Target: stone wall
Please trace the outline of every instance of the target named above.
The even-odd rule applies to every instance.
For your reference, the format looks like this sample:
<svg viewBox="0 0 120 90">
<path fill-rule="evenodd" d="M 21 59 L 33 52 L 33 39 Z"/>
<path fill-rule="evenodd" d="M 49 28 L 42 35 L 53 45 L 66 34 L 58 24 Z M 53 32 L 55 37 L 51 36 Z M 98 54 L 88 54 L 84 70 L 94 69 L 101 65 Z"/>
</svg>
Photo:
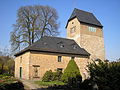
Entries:
<svg viewBox="0 0 120 90">
<path fill-rule="evenodd" d="M 95 26 L 82 23 L 79 22 L 77 18 L 76 18 L 72 19 L 72 20 L 68 22 L 67 29 L 67 38 L 72 39 L 74 39 L 80 47 L 81 47 L 88 51 L 91 55 L 90 59 L 98 59 L 98 58 L 102 60 L 105 60 L 105 54 L 104 43 L 103 32 L 102 28 Z M 89 27 L 93 27 L 97 29 L 96 30 L 95 32 L 89 31 Z M 74 33 L 70 33 L 70 31 L 72 27 L 76 27 L 76 29 Z"/>
<path fill-rule="evenodd" d="M 82 78 L 83 80 L 88 78 L 89 77 L 89 73 L 87 72 L 88 70 L 87 65 L 88 65 L 90 61 L 89 60 L 91 59 L 85 58 L 75 58 L 76 64 L 78 65 L 80 72 L 82 76 Z"/>
<path fill-rule="evenodd" d="M 25 79 L 29 79 L 29 62 L 30 56 L 30 52 L 27 52 L 21 55 L 16 57 L 15 60 L 15 76 L 16 78 L 20 78 L 20 67 L 22 67 L 22 78 Z"/>
<path fill-rule="evenodd" d="M 63 70 L 61 71 L 64 71 L 67 66 L 68 62 L 71 60 L 71 56 L 63 54 L 48 53 L 32 52 L 28 52 L 26 53 L 16 57 L 15 60 L 15 77 L 20 78 L 20 67 L 22 67 L 22 78 L 25 79 L 40 79 L 38 80 L 42 79 L 42 78 L 46 71 L 51 70 L 54 72 L 55 71 L 57 71 L 57 68 L 62 68 Z M 81 56 L 77 57 L 75 57 L 76 64 L 78 65 L 80 72 L 83 78 L 83 79 L 88 76 L 87 73 L 86 68 L 87 70 L 86 66 L 88 63 L 88 61 L 89 59 L 85 57 Z M 35 75 L 35 67 L 37 67 L 38 73 L 38 77 L 33 76 Z M 62 56 L 61 62 L 58 62 L 58 56 Z M 86 77 L 85 75 L 86 73 Z"/>
<path fill-rule="evenodd" d="M 81 40 L 80 35 L 80 23 L 76 17 L 75 19 L 74 19 L 69 22 L 68 21 L 67 32 L 67 38 L 72 39 L 73 39 L 78 43 L 76 44 L 80 45 L 80 38 Z M 71 33 L 71 30 L 74 26 L 75 28 L 75 32 L 73 33 Z"/>
<path fill-rule="evenodd" d="M 92 60 L 97 59 L 98 59 L 98 58 L 102 60 L 105 60 L 105 56 L 104 43 L 103 32 L 101 28 L 93 26 L 91 26 L 96 28 L 96 32 L 92 32 L 88 30 L 89 25 L 81 24 L 81 39 L 80 43 L 81 47 L 86 49 L 91 55 L 91 59 L 94 59 Z"/>
<path fill-rule="evenodd" d="M 52 55 L 44 53 L 40 53 L 32 52 L 30 56 L 30 79 L 33 79 L 34 75 L 34 69 L 33 65 L 37 65 L 41 66 L 39 67 L 38 68 L 39 73 L 38 71 L 39 76 L 38 74 L 39 78 L 42 78 L 45 72 L 49 70 L 56 71 L 58 67 L 59 68 L 62 68 L 64 71 L 64 69 L 67 65 L 70 59 L 70 57 L 64 56 L 63 55 L 62 58 L 61 62 L 58 62 L 58 56 L 62 56 L 61 55 L 54 55 L 50 54 Z"/>
<path fill-rule="evenodd" d="M 82 38 L 81 41 L 81 47 L 85 48 L 91 55 L 90 57 L 92 57 L 90 58 L 94 60 L 100 58 L 98 59 L 105 60 L 105 55 L 104 48 L 104 44 L 103 40 L 104 42 L 103 38 L 98 37 L 94 36 L 91 37 L 91 35 L 82 35 L 81 38 Z M 90 41 L 93 40 L 93 42 Z"/>
</svg>

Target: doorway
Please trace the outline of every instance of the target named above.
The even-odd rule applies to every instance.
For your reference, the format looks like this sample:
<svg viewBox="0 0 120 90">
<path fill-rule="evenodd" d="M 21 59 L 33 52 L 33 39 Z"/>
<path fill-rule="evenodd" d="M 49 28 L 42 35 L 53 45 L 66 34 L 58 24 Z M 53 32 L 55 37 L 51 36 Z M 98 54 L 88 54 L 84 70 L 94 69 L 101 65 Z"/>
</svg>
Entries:
<svg viewBox="0 0 120 90">
<path fill-rule="evenodd" d="M 20 67 L 20 78 L 22 78 L 22 67 Z"/>
</svg>

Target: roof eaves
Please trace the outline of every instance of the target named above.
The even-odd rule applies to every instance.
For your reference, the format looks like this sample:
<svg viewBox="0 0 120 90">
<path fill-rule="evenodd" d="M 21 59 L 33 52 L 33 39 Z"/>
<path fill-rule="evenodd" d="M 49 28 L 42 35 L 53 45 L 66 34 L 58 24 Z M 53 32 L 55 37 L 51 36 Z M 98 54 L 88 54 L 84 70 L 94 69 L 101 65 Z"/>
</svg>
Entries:
<svg viewBox="0 0 120 90">
<path fill-rule="evenodd" d="M 41 52 L 54 53 L 58 54 L 62 54 L 75 55 L 86 56 L 90 56 L 90 54 L 89 53 L 85 54 L 81 54 L 73 53 L 68 53 L 60 52 L 54 51 L 56 52 L 50 51 L 38 50 L 28 49 L 27 50 L 21 51 L 15 54 L 14 56 L 16 56 L 16 57 L 21 55 L 25 53 L 26 52 L 30 51 Z"/>
<path fill-rule="evenodd" d="M 73 17 L 68 19 L 67 23 L 65 27 L 66 28 L 67 28 L 69 21 L 74 20 L 72 19 L 77 18 L 78 20 L 77 16 L 75 16 Z"/>
<path fill-rule="evenodd" d="M 80 23 L 82 23 L 95 26 L 98 27 L 103 28 L 103 26 L 102 25 L 98 25 L 89 23 L 84 22 L 79 20 Z"/>
<path fill-rule="evenodd" d="M 59 52 L 55 51 L 57 52 L 50 51 L 46 51 L 38 50 L 31 50 L 29 51 L 41 52 L 54 53 L 58 54 L 62 54 L 73 55 L 77 55 L 84 56 L 88 56 L 89 58 L 90 54 L 89 53 L 87 54 L 81 54 L 69 53 Z"/>
<path fill-rule="evenodd" d="M 19 52 L 14 54 L 15 58 L 16 57 L 25 53 L 26 52 L 30 51 L 30 49 L 25 49 Z"/>
</svg>

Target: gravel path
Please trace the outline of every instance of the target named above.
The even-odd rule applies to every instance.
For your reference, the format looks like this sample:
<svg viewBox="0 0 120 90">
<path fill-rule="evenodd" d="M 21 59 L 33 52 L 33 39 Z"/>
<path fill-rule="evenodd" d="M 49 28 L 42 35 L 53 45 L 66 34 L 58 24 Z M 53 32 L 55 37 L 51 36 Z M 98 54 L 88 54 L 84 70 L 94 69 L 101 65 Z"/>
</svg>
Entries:
<svg viewBox="0 0 120 90">
<path fill-rule="evenodd" d="M 29 80 L 22 80 L 24 79 L 20 80 L 24 85 L 25 90 L 43 90 L 42 87 L 41 87 L 38 85 L 33 82 L 35 81 Z M 44 88 L 44 90 L 45 90 L 45 89 Z"/>
</svg>

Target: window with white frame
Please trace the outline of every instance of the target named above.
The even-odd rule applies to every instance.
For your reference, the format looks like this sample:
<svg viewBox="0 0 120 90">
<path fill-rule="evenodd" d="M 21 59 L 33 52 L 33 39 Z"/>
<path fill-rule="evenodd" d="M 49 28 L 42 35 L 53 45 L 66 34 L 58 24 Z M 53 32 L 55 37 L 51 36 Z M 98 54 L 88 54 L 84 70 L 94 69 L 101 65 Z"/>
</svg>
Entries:
<svg viewBox="0 0 120 90">
<path fill-rule="evenodd" d="M 96 28 L 94 27 L 92 27 L 88 26 L 88 30 L 92 32 L 96 32 Z"/>
</svg>

